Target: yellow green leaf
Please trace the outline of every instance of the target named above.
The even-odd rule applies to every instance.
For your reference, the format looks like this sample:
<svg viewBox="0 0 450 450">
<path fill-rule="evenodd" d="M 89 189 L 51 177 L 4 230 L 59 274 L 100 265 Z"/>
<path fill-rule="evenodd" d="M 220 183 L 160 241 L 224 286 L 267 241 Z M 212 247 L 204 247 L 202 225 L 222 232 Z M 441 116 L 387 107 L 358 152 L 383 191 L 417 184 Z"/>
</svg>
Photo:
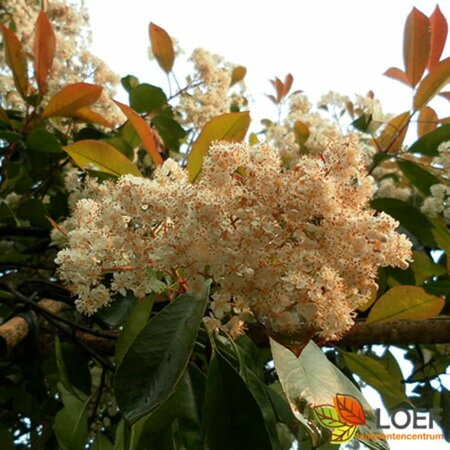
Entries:
<svg viewBox="0 0 450 450">
<path fill-rule="evenodd" d="M 95 123 L 103 126 L 109 128 L 114 128 L 114 125 L 105 118 L 99 114 L 87 107 L 84 107 L 77 110 L 70 114 L 70 116 L 84 121 L 90 123 Z"/>
<path fill-rule="evenodd" d="M 215 141 L 219 141 L 238 142 L 243 140 L 247 132 L 250 122 L 250 116 L 248 112 L 238 112 L 234 113 L 229 113 L 218 116 L 214 118 L 205 125 L 196 141 L 194 143 L 188 159 L 187 167 L 190 179 L 193 183 L 197 178 L 202 168 L 203 160 L 207 153 L 211 144 Z"/>
<path fill-rule="evenodd" d="M 173 44 L 172 40 L 166 31 L 162 28 L 153 23 L 150 23 L 149 28 L 149 33 L 152 50 L 155 57 L 158 63 L 163 70 L 167 73 L 171 72 L 174 63 L 175 55 Z"/>
<path fill-rule="evenodd" d="M 450 57 L 449 57 L 437 63 L 430 69 L 429 73 L 419 84 L 414 98 L 413 105 L 415 110 L 418 110 L 422 108 L 447 84 L 450 79 Z"/>
<path fill-rule="evenodd" d="M 352 440 L 355 435 L 357 428 L 357 426 L 353 425 L 345 425 L 341 427 L 333 429 L 332 431 L 330 443 L 337 444 L 341 444 L 349 441 Z"/>
<path fill-rule="evenodd" d="M 404 33 L 404 40 L 403 53 L 406 75 L 413 87 L 419 82 L 427 65 L 430 51 L 430 25 L 428 17 L 415 8 L 413 8 L 406 21 Z"/>
<path fill-rule="evenodd" d="M 422 288 L 417 286 L 406 286 L 402 285 L 392 287 L 389 291 L 379 298 L 372 308 L 368 316 L 367 323 L 378 323 L 399 320 L 419 320 L 432 318 L 439 314 L 445 303 L 443 298 L 429 294 Z"/>
<path fill-rule="evenodd" d="M 410 113 L 407 111 L 396 116 L 386 124 L 380 137 L 375 140 L 377 147 L 380 152 L 396 153 L 400 150 L 406 134 L 411 117 Z"/>
<path fill-rule="evenodd" d="M 253 146 L 259 144 L 260 142 L 257 135 L 254 133 L 250 133 L 249 140 L 249 144 Z"/>
<path fill-rule="evenodd" d="M 310 136 L 310 132 L 308 126 L 304 123 L 300 121 L 296 121 L 294 125 L 294 131 L 296 139 L 296 140 L 299 144 L 304 145 L 309 137 Z"/>
<path fill-rule="evenodd" d="M 64 87 L 53 96 L 43 111 L 42 118 L 46 118 L 58 116 L 69 116 L 78 110 L 94 103 L 98 100 L 102 92 L 102 87 L 86 83 L 76 83 Z"/>
<path fill-rule="evenodd" d="M 115 100 L 115 103 L 122 111 L 126 116 L 140 138 L 143 146 L 146 150 L 157 166 L 162 166 L 163 160 L 156 147 L 156 146 L 152 131 L 146 121 L 141 117 L 131 108 Z"/>
<path fill-rule="evenodd" d="M 62 147 L 64 151 L 68 153 L 79 167 L 84 168 L 89 165 L 93 165 L 97 170 L 118 176 L 128 174 L 140 177 L 142 176 L 136 165 L 116 149 L 110 145 L 104 142 L 93 140 L 82 140 L 66 146 Z"/>
<path fill-rule="evenodd" d="M 8 28 L 0 24 L 3 35 L 6 55 L 6 60 L 12 72 L 15 85 L 18 91 L 23 98 L 29 95 L 29 84 L 27 72 L 27 62 L 25 53 L 21 43 L 15 34 Z"/>
<path fill-rule="evenodd" d="M 53 62 L 56 46 L 56 37 L 51 23 L 44 11 L 41 10 L 37 19 L 34 46 L 34 60 L 35 76 L 39 89 L 41 93 L 45 91 L 47 78 Z"/>
<path fill-rule="evenodd" d="M 434 276 L 442 275 L 446 273 L 446 269 L 442 265 L 434 263 L 425 253 L 416 251 L 413 254 L 413 262 L 411 265 L 411 269 L 413 270 L 416 284 L 419 285 L 423 284 L 424 281 Z"/>
<path fill-rule="evenodd" d="M 246 74 L 247 70 L 244 66 L 237 66 L 233 68 L 230 85 L 231 86 L 240 81 L 243 80 Z"/>
</svg>

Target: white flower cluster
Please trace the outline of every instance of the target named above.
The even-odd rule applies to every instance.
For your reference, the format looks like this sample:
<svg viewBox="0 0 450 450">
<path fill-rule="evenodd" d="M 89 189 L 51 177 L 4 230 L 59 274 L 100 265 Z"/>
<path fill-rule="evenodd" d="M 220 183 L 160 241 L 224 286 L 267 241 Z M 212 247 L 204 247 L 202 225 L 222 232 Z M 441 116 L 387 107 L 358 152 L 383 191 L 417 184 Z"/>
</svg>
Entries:
<svg viewBox="0 0 450 450">
<path fill-rule="evenodd" d="M 436 184 L 430 187 L 430 191 L 431 195 L 425 199 L 421 209 L 423 213 L 431 217 L 435 217 L 439 214 L 442 214 L 449 225 L 450 223 L 450 186 L 442 184 Z"/>
<path fill-rule="evenodd" d="M 204 162 L 200 182 L 190 183 L 186 172 L 172 160 L 166 161 L 151 180 L 126 175 L 117 181 L 92 186 L 91 198 L 78 200 L 72 216 L 63 226 L 68 232 L 68 246 L 58 253 L 59 274 L 78 297 L 76 303 L 80 311 L 91 314 L 109 302 L 112 294 L 131 289 L 138 298 L 153 291 L 149 268 L 168 273 L 181 270 L 192 290 L 203 277 L 213 278 L 215 287 L 208 325 L 215 328 L 221 322 L 232 335 L 241 332 L 250 312 L 260 321 L 275 331 L 289 333 L 304 325 L 311 325 L 326 338 L 337 338 L 351 326 L 355 309 L 366 301 L 377 287 L 375 281 L 378 267 L 392 265 L 405 268 L 412 252 L 409 240 L 395 231 L 398 224 L 390 216 L 370 210 L 368 203 L 374 191 L 374 181 L 366 174 L 357 141 L 340 138 L 329 143 L 320 156 L 302 156 L 294 167 L 286 169 L 278 153 L 265 145 L 218 143 L 212 146 Z M 105 284 L 105 273 L 112 278 Z"/>
<path fill-rule="evenodd" d="M 243 82 L 238 83 L 241 88 L 238 92 L 234 91 L 230 93 L 230 86 L 232 79 L 232 74 L 233 66 L 223 60 L 221 56 L 212 54 L 202 49 L 195 49 L 190 59 L 194 62 L 195 73 L 193 77 L 188 77 L 187 82 L 192 88 L 180 95 L 180 102 L 177 109 L 181 114 L 183 124 L 200 129 L 209 121 L 216 116 L 229 112 L 232 105 L 239 107 L 245 106 L 247 102 L 243 94 Z"/>
</svg>

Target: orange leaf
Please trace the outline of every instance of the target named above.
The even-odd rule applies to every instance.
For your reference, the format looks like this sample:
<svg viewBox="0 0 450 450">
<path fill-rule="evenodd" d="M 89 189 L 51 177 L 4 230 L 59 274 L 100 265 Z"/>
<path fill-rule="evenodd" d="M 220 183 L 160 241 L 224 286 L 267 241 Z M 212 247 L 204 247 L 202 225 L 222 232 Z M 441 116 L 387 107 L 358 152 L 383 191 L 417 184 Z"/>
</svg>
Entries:
<svg viewBox="0 0 450 450">
<path fill-rule="evenodd" d="M 404 33 L 403 53 L 405 68 L 405 72 L 408 79 L 414 87 L 419 82 L 427 65 L 430 51 L 430 25 L 428 17 L 415 8 L 413 8 L 406 21 Z"/>
<path fill-rule="evenodd" d="M 342 422 L 349 425 L 362 425 L 366 423 L 366 418 L 362 406 L 358 400 L 354 397 L 350 395 L 342 394 L 337 394 L 333 400 L 334 405 Z"/>
<path fill-rule="evenodd" d="M 35 39 L 34 44 L 34 60 L 35 76 L 39 89 L 42 94 L 45 91 L 47 78 L 53 62 L 56 48 L 56 37 L 52 25 L 44 11 L 40 11 L 36 25 Z"/>
<path fill-rule="evenodd" d="M 411 116 L 409 112 L 407 111 L 391 119 L 386 125 L 380 137 L 374 140 L 379 151 L 382 152 L 396 153 L 400 150 L 407 131 Z"/>
<path fill-rule="evenodd" d="M 99 98 L 102 92 L 102 88 L 103 87 L 85 83 L 76 83 L 64 87 L 53 96 L 43 111 L 42 118 L 45 118 L 59 116 L 70 116 L 76 111 L 80 109 L 96 102 Z"/>
<path fill-rule="evenodd" d="M 430 53 L 427 65 L 427 68 L 430 70 L 439 60 L 441 56 L 444 49 L 448 31 L 448 25 L 445 17 L 442 13 L 438 5 L 437 4 L 433 14 L 429 17 L 431 32 L 431 36 Z"/>
<path fill-rule="evenodd" d="M 149 28 L 149 33 L 152 50 L 155 57 L 158 63 L 163 70 L 167 73 L 171 72 L 174 63 L 175 55 L 173 44 L 172 40 L 166 31 L 162 28 L 153 23 L 150 23 Z"/>
<path fill-rule="evenodd" d="M 290 90 L 292 86 L 293 81 L 293 77 L 290 73 L 286 75 L 285 80 L 283 86 L 283 97 L 287 95 Z"/>
<path fill-rule="evenodd" d="M 395 67 L 390 68 L 384 72 L 384 75 L 394 79 L 403 83 L 410 87 L 411 87 L 411 84 L 406 75 L 405 72 L 400 69 Z"/>
<path fill-rule="evenodd" d="M 103 126 L 109 128 L 114 128 L 114 125 L 102 116 L 94 111 L 87 107 L 84 107 L 77 110 L 70 114 L 71 117 L 77 118 L 86 122 L 91 123 L 95 123 Z"/>
<path fill-rule="evenodd" d="M 149 126 L 145 120 L 137 114 L 134 110 L 127 106 L 117 101 L 114 101 L 115 103 L 122 111 L 126 116 L 140 138 L 143 146 L 146 150 L 157 166 L 161 166 L 163 164 L 163 160 L 157 149 L 151 128 Z"/>
<path fill-rule="evenodd" d="M 425 106 L 447 83 L 450 79 L 450 57 L 449 57 L 435 64 L 431 69 L 429 73 L 420 83 L 415 94 L 413 104 L 415 110 L 418 110 Z"/>
<path fill-rule="evenodd" d="M 247 70 L 244 66 L 237 66 L 233 68 L 230 84 L 230 86 L 231 86 L 240 81 L 243 80 L 246 74 Z"/>
<path fill-rule="evenodd" d="M 14 33 L 9 29 L 3 25 L 0 25 L 2 30 L 4 41 L 7 62 L 13 74 L 14 82 L 17 89 L 21 96 L 24 98 L 29 95 L 29 84 L 27 72 L 27 66 L 26 55 L 20 42 Z"/>
<path fill-rule="evenodd" d="M 417 126 L 418 128 L 417 132 L 419 137 L 421 137 L 429 132 L 434 130 L 437 126 L 439 120 L 436 113 L 433 108 L 426 106 L 420 110 Z"/>
</svg>

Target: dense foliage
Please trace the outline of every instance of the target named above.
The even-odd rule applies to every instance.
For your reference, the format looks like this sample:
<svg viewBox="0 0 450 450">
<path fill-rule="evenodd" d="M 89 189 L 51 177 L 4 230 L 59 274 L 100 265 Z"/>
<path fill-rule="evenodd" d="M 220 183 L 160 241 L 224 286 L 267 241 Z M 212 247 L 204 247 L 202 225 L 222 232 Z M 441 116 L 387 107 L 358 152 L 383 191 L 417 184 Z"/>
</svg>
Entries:
<svg viewBox="0 0 450 450">
<path fill-rule="evenodd" d="M 450 392 L 444 382 L 450 361 L 450 171 L 450 117 L 441 117 L 436 98 L 449 102 L 450 58 L 443 57 L 448 25 L 438 6 L 429 18 L 415 8 L 406 19 L 404 38 L 404 69 L 389 68 L 386 75 L 409 86 L 413 102 L 397 115 L 386 115 L 372 92 L 352 98 L 329 92 L 315 108 L 302 91 L 293 91 L 293 75 L 271 80 L 276 119 L 252 123 L 244 82 L 246 70 L 202 49 L 195 50 L 190 58 L 194 69 L 181 87 L 172 69 L 179 53 L 167 31 L 152 23 L 148 26 L 152 55 L 169 79 L 168 92 L 128 74 L 120 82 L 129 95 L 129 106 L 112 100 L 118 81 L 103 62 L 90 53 L 86 13 L 73 2 L 7 0 L 0 5 L 1 43 L 0 70 L 0 406 L 0 447 L 6 449 L 236 449 L 337 448 L 346 441 L 373 449 L 389 449 L 387 441 L 367 438 L 367 433 L 379 433 L 377 416 L 359 389 L 368 384 L 379 392 L 386 409 L 432 410 L 446 440 L 450 441 Z M 405 378 L 400 357 L 410 361 L 413 369 Z"/>
</svg>

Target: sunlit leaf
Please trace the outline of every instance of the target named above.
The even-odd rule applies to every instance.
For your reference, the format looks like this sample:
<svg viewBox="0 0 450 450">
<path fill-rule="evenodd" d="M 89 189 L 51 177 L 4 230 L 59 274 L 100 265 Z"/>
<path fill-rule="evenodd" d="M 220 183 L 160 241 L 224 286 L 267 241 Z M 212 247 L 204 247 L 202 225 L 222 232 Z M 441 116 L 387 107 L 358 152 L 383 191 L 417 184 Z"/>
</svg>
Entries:
<svg viewBox="0 0 450 450">
<path fill-rule="evenodd" d="M 427 66 L 430 70 L 439 60 L 442 54 L 445 45 L 448 32 L 448 26 L 447 21 L 445 17 L 442 13 L 438 5 L 437 4 L 433 13 L 429 18 L 431 31 L 431 39 L 429 60 Z"/>
<path fill-rule="evenodd" d="M 378 299 L 370 311 L 367 319 L 367 323 L 379 323 L 400 320 L 422 320 L 432 318 L 438 315 L 442 309 L 445 303 L 443 298 L 426 293 L 423 288 L 416 286 L 403 286 L 399 285 L 392 288 Z"/>
<path fill-rule="evenodd" d="M 305 123 L 300 121 L 296 121 L 294 124 L 294 131 L 296 139 L 296 141 L 300 144 L 304 145 L 309 137 L 310 136 L 310 132 L 308 127 Z"/>
<path fill-rule="evenodd" d="M 417 130 L 418 137 L 422 137 L 427 133 L 433 131 L 437 127 L 439 120 L 435 111 L 433 108 L 426 106 L 420 110 L 417 126 L 418 132 Z"/>
<path fill-rule="evenodd" d="M 53 27 L 45 12 L 41 10 L 37 19 L 34 46 L 34 62 L 35 76 L 40 92 L 43 93 L 46 88 L 47 77 L 52 66 L 56 48 L 56 39 Z"/>
<path fill-rule="evenodd" d="M 247 132 L 250 122 L 250 117 L 248 112 L 239 112 L 237 113 L 229 113 L 218 116 L 214 118 L 205 125 L 196 141 L 194 143 L 188 159 L 187 167 L 190 179 L 192 182 L 196 180 L 200 173 L 202 168 L 203 160 L 207 153 L 211 144 L 215 141 L 219 141 L 238 142 L 243 140 Z"/>
<path fill-rule="evenodd" d="M 400 69 L 395 67 L 390 68 L 384 72 L 384 75 L 401 82 L 405 84 L 411 88 L 411 84 L 406 75 L 405 72 Z"/>
<path fill-rule="evenodd" d="M 416 86 L 420 80 L 425 70 L 428 61 L 430 49 L 430 25 L 428 17 L 414 7 L 407 19 L 405 26 L 404 34 L 403 55 L 405 67 L 405 73 L 412 86 Z"/>
<path fill-rule="evenodd" d="M 407 111 L 396 116 L 386 124 L 380 137 L 374 140 L 380 152 L 396 153 L 400 150 L 406 134 L 411 117 L 410 113 Z"/>
<path fill-rule="evenodd" d="M 415 110 L 418 110 L 424 107 L 448 82 L 450 78 L 450 57 L 449 57 L 437 63 L 431 68 L 429 73 L 419 84 L 414 98 L 413 105 Z"/>
<path fill-rule="evenodd" d="M 321 425 L 327 428 L 339 428 L 345 425 L 341 420 L 336 409 L 333 405 L 322 405 L 320 406 L 314 407 L 314 414 L 317 419 Z"/>
<path fill-rule="evenodd" d="M 247 70 L 244 66 L 237 66 L 233 68 L 231 78 L 230 86 L 231 86 L 243 80 L 246 74 Z"/>
<path fill-rule="evenodd" d="M 0 26 L 3 34 L 5 51 L 6 53 L 6 60 L 13 74 L 14 82 L 17 89 L 21 96 L 24 98 L 29 95 L 29 84 L 27 70 L 27 62 L 25 52 L 19 40 L 12 30 L 1 24 Z"/>
<path fill-rule="evenodd" d="M 338 415 L 341 421 L 348 425 L 361 425 L 365 424 L 366 418 L 361 404 L 358 399 L 350 395 L 342 394 L 337 394 L 334 398 L 334 404 Z"/>
<path fill-rule="evenodd" d="M 71 115 L 76 111 L 81 109 L 94 103 L 99 99 L 102 92 L 102 87 L 86 83 L 76 83 L 64 87 L 52 97 L 42 113 L 42 118 Z"/>
<path fill-rule="evenodd" d="M 115 101 L 116 104 L 122 111 L 126 116 L 133 127 L 141 139 L 142 145 L 157 166 L 162 166 L 163 160 L 157 149 L 152 131 L 146 121 L 141 117 L 134 111 L 129 107 L 117 101 Z"/>
<path fill-rule="evenodd" d="M 155 57 L 158 63 L 163 70 L 167 73 L 171 72 L 174 63 L 175 55 L 173 44 L 172 40 L 166 31 L 162 28 L 153 23 L 150 23 L 149 28 L 149 33 L 152 50 Z"/>
<path fill-rule="evenodd" d="M 127 158 L 114 147 L 104 142 L 93 140 L 82 140 L 61 148 L 69 154 L 78 166 L 85 168 L 89 165 L 93 165 L 97 170 L 118 176 L 127 174 L 131 174 L 138 177 L 142 176 L 139 170 L 132 161 Z"/>
</svg>

